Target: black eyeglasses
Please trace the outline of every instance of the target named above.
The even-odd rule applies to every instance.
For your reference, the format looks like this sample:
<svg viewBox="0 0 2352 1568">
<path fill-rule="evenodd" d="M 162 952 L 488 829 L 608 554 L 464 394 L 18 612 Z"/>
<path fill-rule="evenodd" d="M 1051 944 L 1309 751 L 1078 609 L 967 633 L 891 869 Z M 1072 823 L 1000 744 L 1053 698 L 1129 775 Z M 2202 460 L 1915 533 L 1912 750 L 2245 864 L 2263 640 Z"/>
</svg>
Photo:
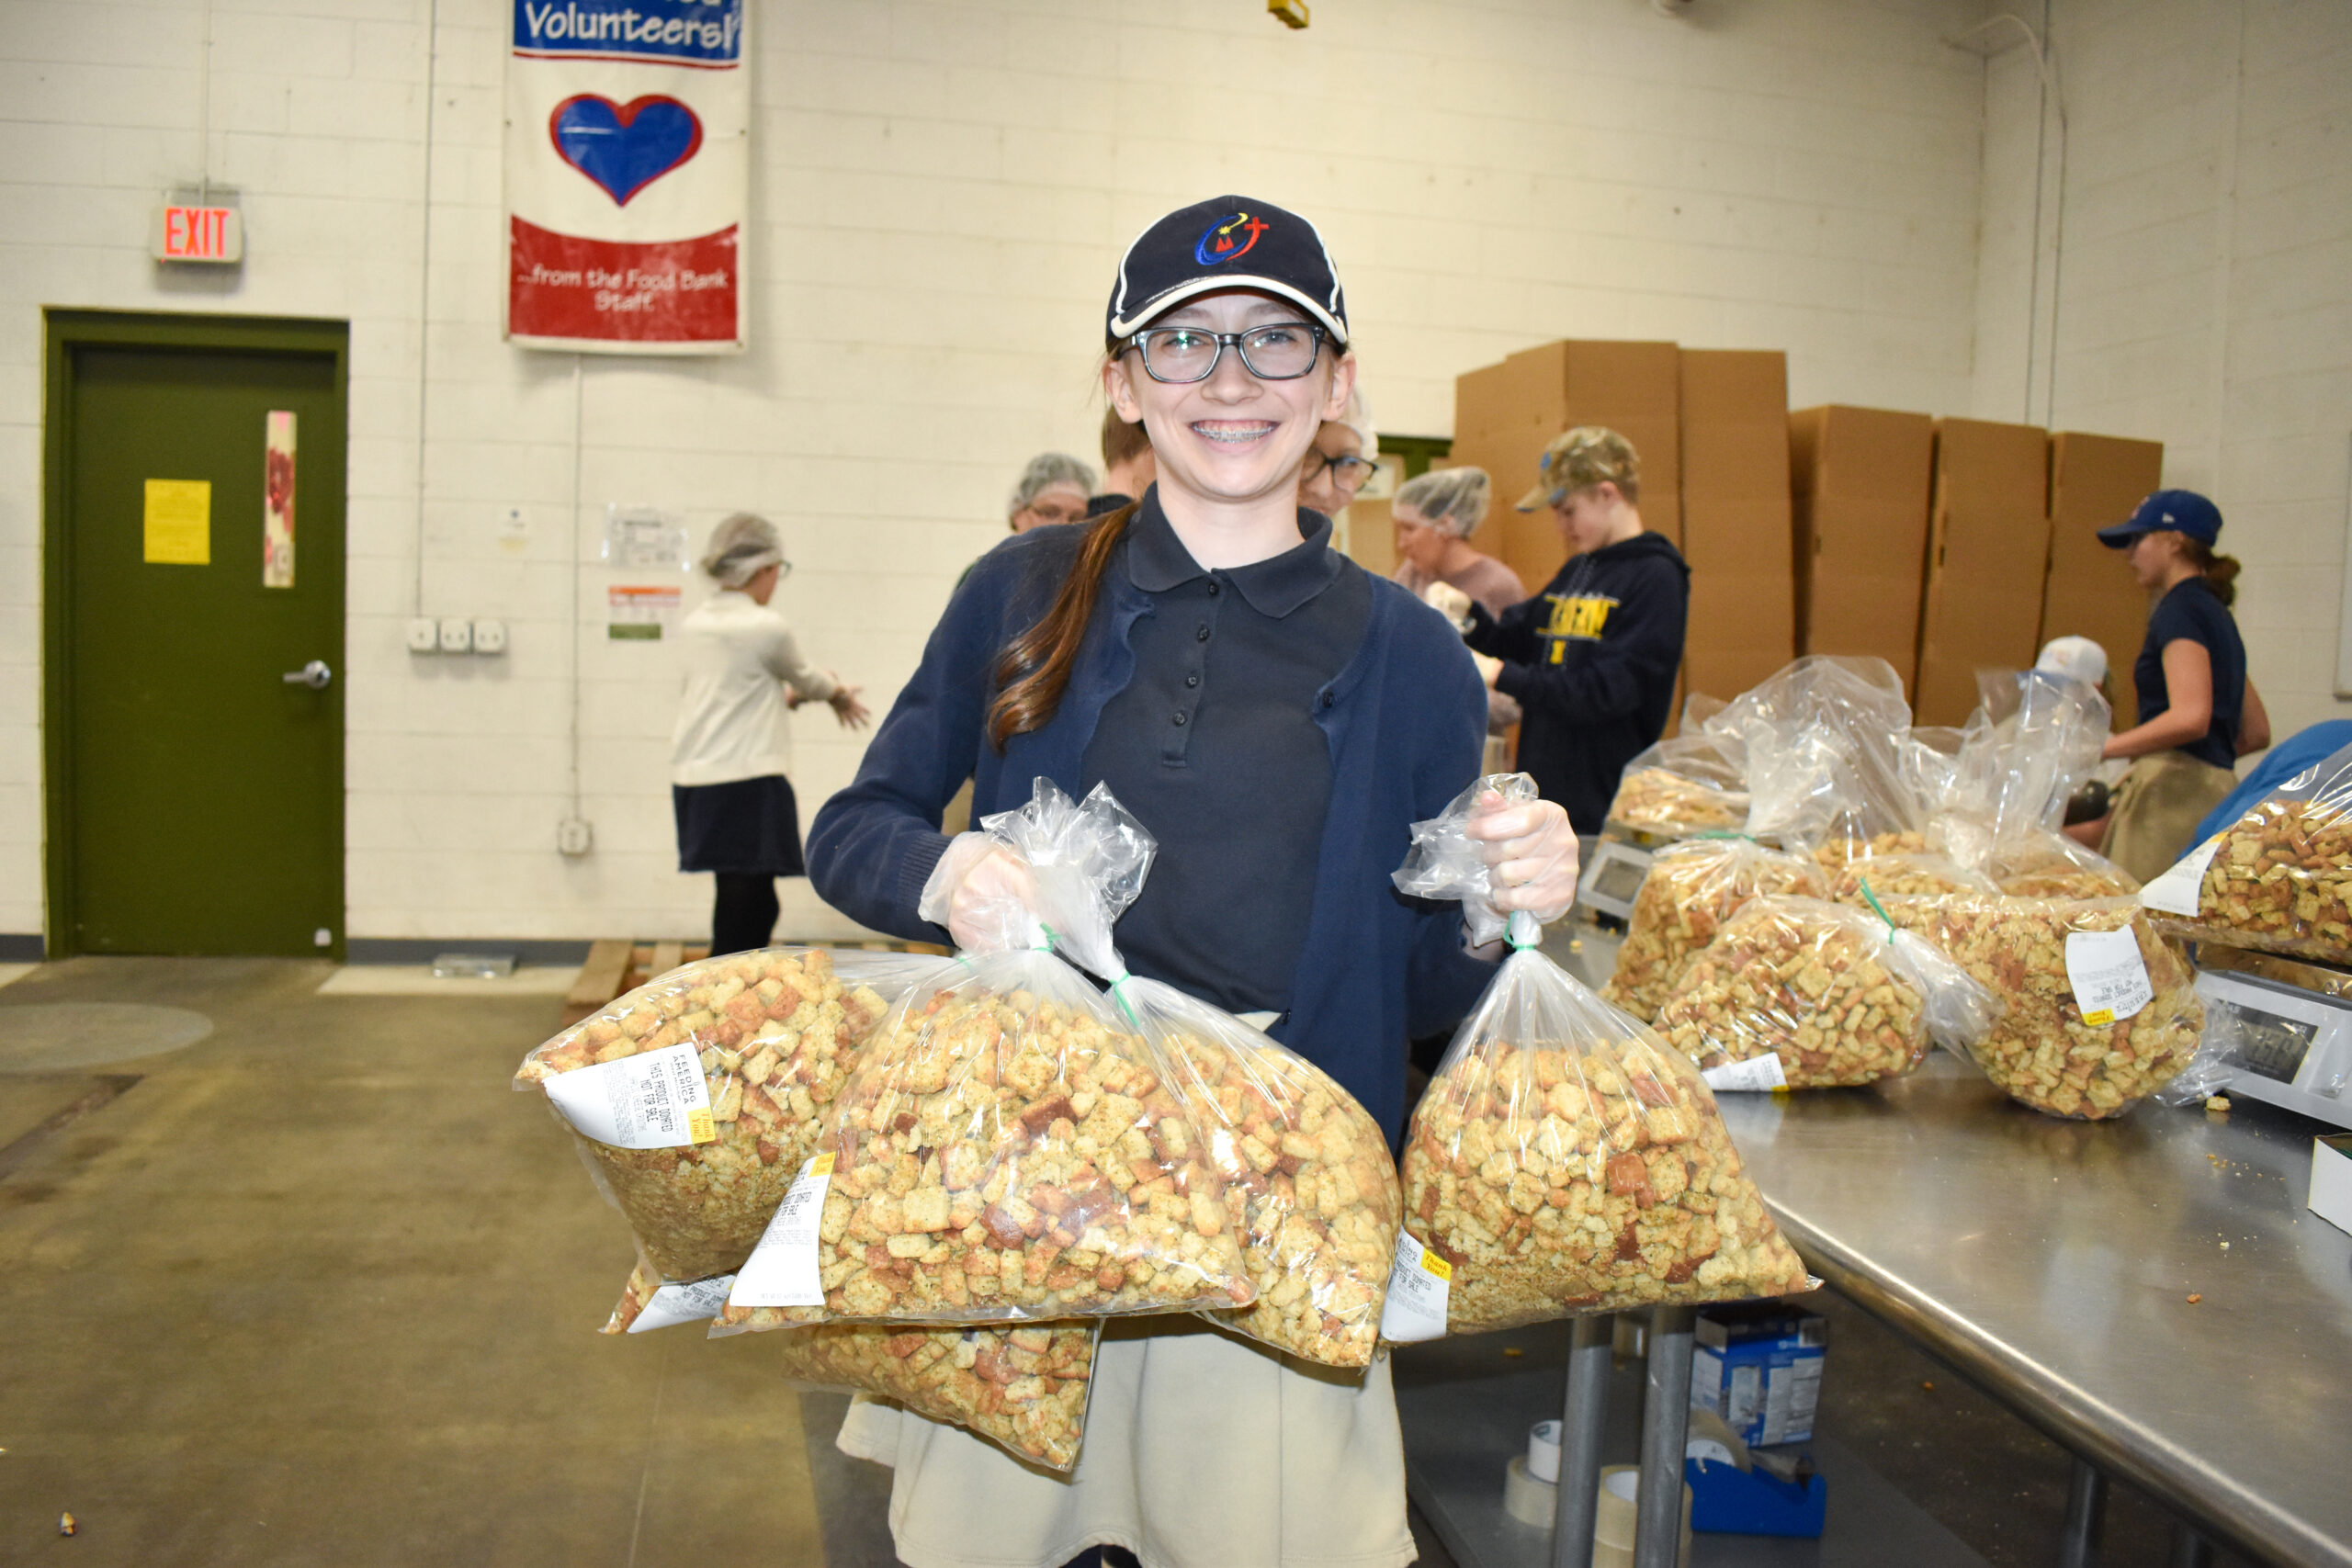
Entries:
<svg viewBox="0 0 2352 1568">
<path fill-rule="evenodd" d="M 1359 490 L 1369 478 L 1376 464 L 1372 460 L 1355 455 L 1324 456 L 1318 455 L 1319 460 L 1314 472 L 1329 471 L 1335 485 L 1351 493 Z"/>
<path fill-rule="evenodd" d="M 1155 380 L 1174 385 L 1204 381 L 1214 373 L 1227 344 L 1236 348 L 1249 372 L 1261 380 L 1292 379 L 1305 376 L 1313 368 L 1328 333 L 1324 327 L 1303 321 L 1271 323 L 1237 333 L 1220 333 L 1195 327 L 1173 327 L 1146 330 L 1129 338 L 1127 347 L 1139 350 L 1146 371 Z"/>
</svg>

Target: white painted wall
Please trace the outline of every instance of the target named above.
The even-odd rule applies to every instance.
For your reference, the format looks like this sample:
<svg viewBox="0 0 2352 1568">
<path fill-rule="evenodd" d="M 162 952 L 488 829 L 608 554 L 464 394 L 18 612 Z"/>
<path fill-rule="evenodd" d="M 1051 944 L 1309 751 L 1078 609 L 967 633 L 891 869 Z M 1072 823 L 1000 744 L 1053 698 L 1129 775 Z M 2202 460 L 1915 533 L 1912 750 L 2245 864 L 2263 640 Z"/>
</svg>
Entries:
<svg viewBox="0 0 2352 1568">
<path fill-rule="evenodd" d="M 202 0 L 7 0 L 0 8 L 0 932 L 40 928 L 38 547 L 40 306 L 317 314 L 352 321 L 349 929 L 356 937 L 684 935 L 707 930 L 706 885 L 673 873 L 664 768 L 674 672 L 664 649 L 602 639 L 603 569 L 573 567 L 611 500 L 682 507 L 699 528 L 741 505 L 777 518 L 799 566 L 778 599 L 818 658 L 888 699 L 960 568 L 998 536 L 1003 490 L 1034 450 L 1091 445 L 1093 344 L 1116 252 L 1168 207 L 1233 187 L 1299 209 L 1321 222 L 1349 285 L 1374 410 L 1387 430 L 1445 434 L 1457 372 L 1555 336 L 1640 336 L 1790 351 L 1792 398 L 1958 411 L 1973 397 L 1984 62 L 1939 41 L 1979 15 L 1962 0 L 1701 0 L 1692 21 L 1664 20 L 1642 0 L 1350 0 L 1293 34 L 1250 0 L 756 0 L 753 352 L 728 361 L 582 360 L 511 350 L 498 340 L 500 85 L 506 15 L 498 0 L 443 0 L 428 41 L 425 0 L 211 0 L 211 175 L 243 192 L 251 258 L 226 288 L 163 276 L 142 250 L 150 204 L 199 170 Z M 514 649 L 503 662 L 411 659 L 400 637 L 423 610 L 508 618 Z M 850 776 L 859 750 L 820 710 L 797 720 L 804 811 Z M 580 784 L 599 848 L 576 864 L 551 848 L 568 796 L 573 648 L 582 660 Z M 430 289 L 424 276 L 427 45 L 433 67 Z M 503 541 L 495 517 L 522 507 L 527 537 Z M 786 913 L 786 935 L 818 930 L 807 909 Z"/>
<path fill-rule="evenodd" d="M 2211 493 L 2225 513 L 2222 547 L 2245 563 L 2236 615 L 2278 735 L 2352 712 L 2333 693 L 2352 426 L 2352 7 L 2310 0 L 2052 0 L 2049 21 L 2068 118 L 2064 223 L 2046 214 L 2042 288 L 2058 272 L 2054 368 L 2046 329 L 2038 340 L 2042 376 L 2054 369 L 2054 424 L 2165 441 L 2166 482 Z M 2030 114 L 2028 57 L 2021 48 L 1996 59 L 1988 77 L 1985 268 L 1979 284 L 1977 409 L 1990 417 L 2018 417 L 2024 275 L 2017 244 L 1996 251 L 1996 222 L 2014 222 L 2031 195 L 2031 138 L 2004 108 Z M 2053 406 L 2037 393 L 2037 421 Z"/>
</svg>

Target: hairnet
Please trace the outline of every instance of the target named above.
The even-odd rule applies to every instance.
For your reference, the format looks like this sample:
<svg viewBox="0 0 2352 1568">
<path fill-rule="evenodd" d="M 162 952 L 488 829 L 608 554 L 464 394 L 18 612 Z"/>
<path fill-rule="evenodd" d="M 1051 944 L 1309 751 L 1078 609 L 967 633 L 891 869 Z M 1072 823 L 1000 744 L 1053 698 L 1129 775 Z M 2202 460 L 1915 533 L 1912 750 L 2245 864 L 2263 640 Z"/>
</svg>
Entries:
<svg viewBox="0 0 2352 1568">
<path fill-rule="evenodd" d="M 699 565 L 703 571 L 725 588 L 741 588 L 765 568 L 784 562 L 781 536 L 774 525 L 763 517 L 746 513 L 736 513 L 714 526 Z"/>
<path fill-rule="evenodd" d="M 1063 453 L 1046 452 L 1033 457 L 1025 467 L 1007 502 L 1008 518 L 1032 504 L 1046 490 L 1064 485 L 1076 487 L 1082 495 L 1091 497 L 1097 489 L 1095 469 L 1081 460 Z"/>
<path fill-rule="evenodd" d="M 1435 529 L 1459 538 L 1468 538 L 1485 519 L 1490 501 L 1490 477 L 1480 468 L 1468 466 L 1428 471 L 1406 482 L 1394 496 L 1394 508 L 1410 508 Z"/>
<path fill-rule="evenodd" d="M 1377 458 L 1379 452 L 1378 442 L 1368 404 L 1359 383 L 1351 391 L 1345 408 L 1337 419 L 1328 422 L 1345 425 L 1357 435 L 1362 445 L 1359 456 L 1368 460 Z"/>
</svg>

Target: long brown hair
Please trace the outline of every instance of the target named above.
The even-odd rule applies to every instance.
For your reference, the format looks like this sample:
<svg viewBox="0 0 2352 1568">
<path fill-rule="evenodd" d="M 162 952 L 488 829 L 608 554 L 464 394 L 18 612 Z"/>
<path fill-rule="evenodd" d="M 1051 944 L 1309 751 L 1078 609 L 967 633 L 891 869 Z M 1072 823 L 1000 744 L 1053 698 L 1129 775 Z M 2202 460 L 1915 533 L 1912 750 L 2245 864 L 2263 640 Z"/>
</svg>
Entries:
<svg viewBox="0 0 2352 1568">
<path fill-rule="evenodd" d="M 2235 593 L 2234 581 L 2241 570 L 2241 563 L 2233 558 L 2218 554 L 2203 542 L 2183 534 L 2178 536 L 2181 556 L 2203 575 L 2209 586 L 2225 607 L 2233 605 Z"/>
<path fill-rule="evenodd" d="M 1055 717 L 1099 597 L 1101 584 L 1116 547 L 1138 506 L 1132 502 L 1101 517 L 1090 526 L 1076 558 L 1046 615 L 1005 647 L 995 666 L 995 678 L 1001 690 L 990 708 L 988 728 L 989 740 L 1001 754 L 1011 737 L 1043 728 Z"/>
</svg>

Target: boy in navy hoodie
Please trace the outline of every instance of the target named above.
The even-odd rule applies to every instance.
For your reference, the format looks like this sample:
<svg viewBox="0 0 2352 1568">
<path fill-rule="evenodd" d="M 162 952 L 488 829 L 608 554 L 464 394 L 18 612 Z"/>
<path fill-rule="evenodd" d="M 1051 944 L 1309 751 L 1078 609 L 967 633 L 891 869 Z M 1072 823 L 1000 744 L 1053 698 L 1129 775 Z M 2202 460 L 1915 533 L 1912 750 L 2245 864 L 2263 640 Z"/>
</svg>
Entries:
<svg viewBox="0 0 2352 1568">
<path fill-rule="evenodd" d="M 1560 800 L 1579 832 L 1598 832 L 1626 761 L 1659 739 L 1668 721 L 1686 632 L 1689 569 L 1670 540 L 1645 530 L 1638 508 L 1638 457 L 1631 445 L 1614 430 L 1583 425 L 1555 437 L 1541 458 L 1542 479 L 1517 505 L 1521 513 L 1550 506 L 1572 556 L 1541 593 L 1496 617 L 1474 603 L 1438 606 L 1457 617 L 1488 685 L 1518 700 L 1523 708 L 1517 764 L 1535 779 L 1545 799 Z"/>
</svg>

